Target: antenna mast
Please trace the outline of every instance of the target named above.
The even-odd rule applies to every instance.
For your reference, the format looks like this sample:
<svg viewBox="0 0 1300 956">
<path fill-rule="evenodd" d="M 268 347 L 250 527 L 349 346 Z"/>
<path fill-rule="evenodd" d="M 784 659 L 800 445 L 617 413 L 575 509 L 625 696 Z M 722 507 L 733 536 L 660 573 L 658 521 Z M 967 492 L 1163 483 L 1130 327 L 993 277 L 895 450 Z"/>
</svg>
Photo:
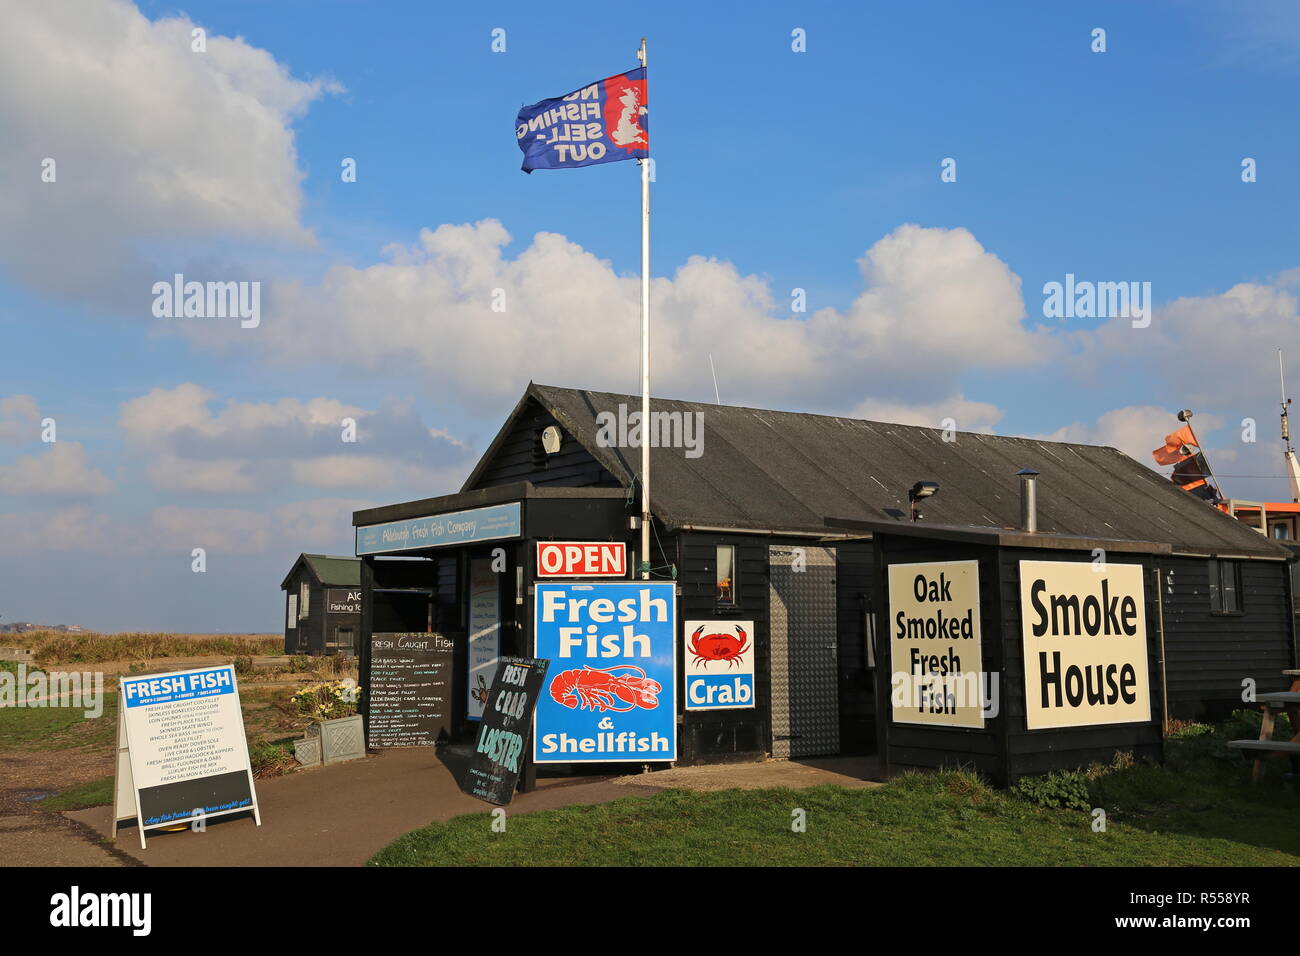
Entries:
<svg viewBox="0 0 1300 956">
<path fill-rule="evenodd" d="M 1291 402 L 1286 393 L 1282 350 L 1278 348 L 1279 366 L 1279 373 L 1281 385 L 1281 424 L 1282 438 L 1284 445 L 1284 460 L 1286 464 L 1290 485 L 1291 496 L 1293 502 L 1300 502 L 1300 465 L 1297 461 L 1296 453 L 1290 441 L 1289 426 L 1289 406 Z"/>
</svg>

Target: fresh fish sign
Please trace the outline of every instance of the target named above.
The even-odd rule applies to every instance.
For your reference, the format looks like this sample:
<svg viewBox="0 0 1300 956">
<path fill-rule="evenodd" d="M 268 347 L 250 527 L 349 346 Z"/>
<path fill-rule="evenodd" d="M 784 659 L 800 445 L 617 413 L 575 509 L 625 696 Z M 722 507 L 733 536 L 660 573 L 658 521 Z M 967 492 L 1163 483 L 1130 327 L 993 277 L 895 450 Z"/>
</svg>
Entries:
<svg viewBox="0 0 1300 956">
<path fill-rule="evenodd" d="M 684 661 L 686 710 L 706 710 L 751 708 L 755 707 L 754 622 L 750 620 L 723 619 L 703 621 L 687 621 L 684 628 Z"/>
<path fill-rule="evenodd" d="M 676 609 L 675 585 L 670 582 L 591 583 L 537 583 L 535 613 L 536 656 L 550 660 L 546 689 L 537 704 L 533 756 L 537 763 L 658 762 L 676 760 L 676 702 L 675 659 Z"/>
</svg>

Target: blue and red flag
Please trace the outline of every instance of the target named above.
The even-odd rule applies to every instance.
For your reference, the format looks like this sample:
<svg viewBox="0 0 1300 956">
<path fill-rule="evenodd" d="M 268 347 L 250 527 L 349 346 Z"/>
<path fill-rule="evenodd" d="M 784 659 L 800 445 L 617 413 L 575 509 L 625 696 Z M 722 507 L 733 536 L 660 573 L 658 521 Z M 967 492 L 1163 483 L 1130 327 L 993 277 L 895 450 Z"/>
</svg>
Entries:
<svg viewBox="0 0 1300 956">
<path fill-rule="evenodd" d="M 529 174 L 535 169 L 563 169 L 649 157 L 649 143 L 646 71 L 644 67 L 598 81 L 562 97 L 547 99 L 521 109 L 515 122 L 518 143 L 524 154 L 523 170 Z"/>
</svg>

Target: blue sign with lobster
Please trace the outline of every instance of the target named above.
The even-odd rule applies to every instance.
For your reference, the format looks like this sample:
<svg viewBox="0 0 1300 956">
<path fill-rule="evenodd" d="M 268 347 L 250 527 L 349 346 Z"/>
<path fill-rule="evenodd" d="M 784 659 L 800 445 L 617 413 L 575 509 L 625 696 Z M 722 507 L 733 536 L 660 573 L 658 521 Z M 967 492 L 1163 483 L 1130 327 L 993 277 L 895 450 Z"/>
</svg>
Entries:
<svg viewBox="0 0 1300 956">
<path fill-rule="evenodd" d="M 676 599 L 674 582 L 536 583 L 535 588 L 535 657 L 550 659 L 546 689 L 537 703 L 534 730 L 534 760 L 539 763 L 659 762 L 676 760 Z"/>
</svg>

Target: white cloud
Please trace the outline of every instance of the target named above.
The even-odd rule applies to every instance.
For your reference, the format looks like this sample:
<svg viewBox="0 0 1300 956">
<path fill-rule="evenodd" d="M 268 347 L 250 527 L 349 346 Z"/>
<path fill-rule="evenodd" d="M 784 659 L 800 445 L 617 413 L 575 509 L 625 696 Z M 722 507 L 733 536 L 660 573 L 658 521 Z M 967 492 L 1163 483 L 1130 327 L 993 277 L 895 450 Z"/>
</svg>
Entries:
<svg viewBox="0 0 1300 956">
<path fill-rule="evenodd" d="M 258 484 L 249 472 L 249 461 L 226 459 L 207 461 L 182 458 L 169 454 L 165 454 L 146 464 L 146 472 L 152 485 L 163 490 L 217 494 L 254 492 Z"/>
<path fill-rule="evenodd" d="M 1286 288 L 1290 281 L 1285 273 L 1274 283 L 1239 283 L 1224 292 L 1201 297 L 1181 297 L 1155 310 L 1150 328 L 1134 329 L 1130 319 L 1114 319 L 1094 330 L 1062 335 L 1077 345 L 1074 367 L 1090 374 L 1103 369 L 1128 369 L 1162 385 L 1176 403 L 1207 411 L 1243 403 L 1259 403 L 1263 389 L 1278 395 L 1278 348 L 1289 349 L 1285 356 L 1289 380 L 1300 381 L 1300 313 L 1296 294 Z"/>
<path fill-rule="evenodd" d="M 14 277 L 49 294 L 90 301 L 102 309 L 109 300 L 147 316 L 150 285 L 178 263 L 147 266 L 141 244 L 224 237 L 302 244 L 314 241 L 300 221 L 302 194 L 291 122 L 334 83 L 296 80 L 270 54 L 239 39 L 208 34 L 206 52 L 191 51 L 191 31 L 196 25 L 183 16 L 150 21 L 126 0 L 4 3 L 4 29 L 0 33 L 0 167 L 9 171 L 0 188 L 5 214 L 0 220 L 0 261 Z M 55 160 L 56 182 L 41 181 L 43 159 Z"/>
<path fill-rule="evenodd" d="M 152 454 L 145 471 L 155 488 L 202 493 L 247 493 L 291 483 L 316 488 L 407 489 L 422 497 L 454 490 L 474 459 L 474 451 L 442 429 L 425 427 L 411 403 L 390 400 L 373 410 L 322 397 L 305 401 L 287 398 L 272 402 L 227 401 L 218 408 L 215 394 L 195 384 L 187 383 L 171 388 L 158 388 L 122 404 L 120 426 L 130 445 Z M 344 419 L 355 421 L 355 441 L 344 441 Z"/>
<path fill-rule="evenodd" d="M 859 403 L 850 416 L 869 420 L 943 429 L 945 419 L 953 419 L 957 431 L 991 433 L 994 427 L 1003 417 L 1003 411 L 994 404 L 970 400 L 958 394 L 944 401 L 927 403 L 903 403 L 871 398 Z"/>
<path fill-rule="evenodd" d="M 362 488 L 379 490 L 400 486 L 423 486 L 429 489 L 427 497 L 454 491 L 467 472 L 460 464 L 448 469 L 436 469 L 411 464 L 392 458 L 341 454 L 294 461 L 291 472 L 292 480 L 301 485 L 326 488 Z"/>
<path fill-rule="evenodd" d="M 0 399 L 0 443 L 13 444 L 24 444 L 36 441 L 40 436 L 40 417 L 37 403 L 32 396 L 20 394 Z"/>
<path fill-rule="evenodd" d="M 147 394 L 125 402 L 121 409 L 119 423 L 128 441 L 143 447 L 164 448 L 179 446 L 210 453 L 225 449 L 262 449 L 273 447 L 283 450 L 285 441 L 298 442 L 324 439 L 334 442 L 341 441 L 344 418 L 361 419 L 369 413 L 360 407 L 322 397 L 304 401 L 288 397 L 274 402 L 253 403 L 228 400 L 217 413 L 210 408 L 216 398 L 215 394 L 197 384 L 185 383 L 172 388 L 155 388 Z"/>
<path fill-rule="evenodd" d="M 33 553 L 58 552 L 107 553 L 132 549 L 130 541 L 110 516 L 94 512 L 85 505 L 46 512 L 0 513 L 0 553 L 29 556 Z"/>
<path fill-rule="evenodd" d="M 1046 434 L 1031 436 L 1045 440 L 1108 446 L 1116 448 L 1138 461 L 1154 469 L 1157 467 L 1151 455 L 1152 450 L 1161 446 L 1164 436 L 1178 429 L 1181 425 L 1169 409 L 1153 406 L 1128 406 L 1107 411 L 1091 423 L 1076 422 Z M 1204 425 L 1213 427 L 1207 420 Z"/>
<path fill-rule="evenodd" d="M 712 355 L 728 402 L 779 401 L 799 407 L 850 409 L 868 390 L 907 401 L 956 391 L 958 375 L 972 368 L 998 369 L 1040 361 L 1050 345 L 1044 334 L 1026 327 L 1019 279 L 966 230 L 903 226 L 873 245 L 860 262 L 866 289 L 847 310 L 824 309 L 806 317 L 783 313 L 766 280 L 741 274 L 729 263 L 694 256 L 670 277 L 652 281 L 654 388 L 660 394 L 686 397 L 710 393 L 708 356 Z M 462 403 L 513 398 L 526 380 L 634 391 L 638 376 L 638 278 L 618 275 L 611 265 L 557 234 L 540 233 L 512 260 L 502 254 L 510 236 L 497 220 L 422 230 L 418 246 L 387 248 L 387 261 L 364 268 L 336 264 L 317 287 L 291 283 L 277 288 L 257 345 L 270 345 L 284 361 L 333 361 L 348 367 L 423 377 L 433 395 Z M 506 311 L 493 311 L 494 290 L 504 290 Z M 383 335 L 375 332 L 376 315 L 383 315 Z"/>
<path fill-rule="evenodd" d="M 0 493 L 27 495 L 95 495 L 108 493 L 113 485 L 103 473 L 90 467 L 84 446 L 71 442 L 50 443 L 45 450 L 37 454 L 22 456 L 13 464 L 0 467 Z"/>
</svg>

